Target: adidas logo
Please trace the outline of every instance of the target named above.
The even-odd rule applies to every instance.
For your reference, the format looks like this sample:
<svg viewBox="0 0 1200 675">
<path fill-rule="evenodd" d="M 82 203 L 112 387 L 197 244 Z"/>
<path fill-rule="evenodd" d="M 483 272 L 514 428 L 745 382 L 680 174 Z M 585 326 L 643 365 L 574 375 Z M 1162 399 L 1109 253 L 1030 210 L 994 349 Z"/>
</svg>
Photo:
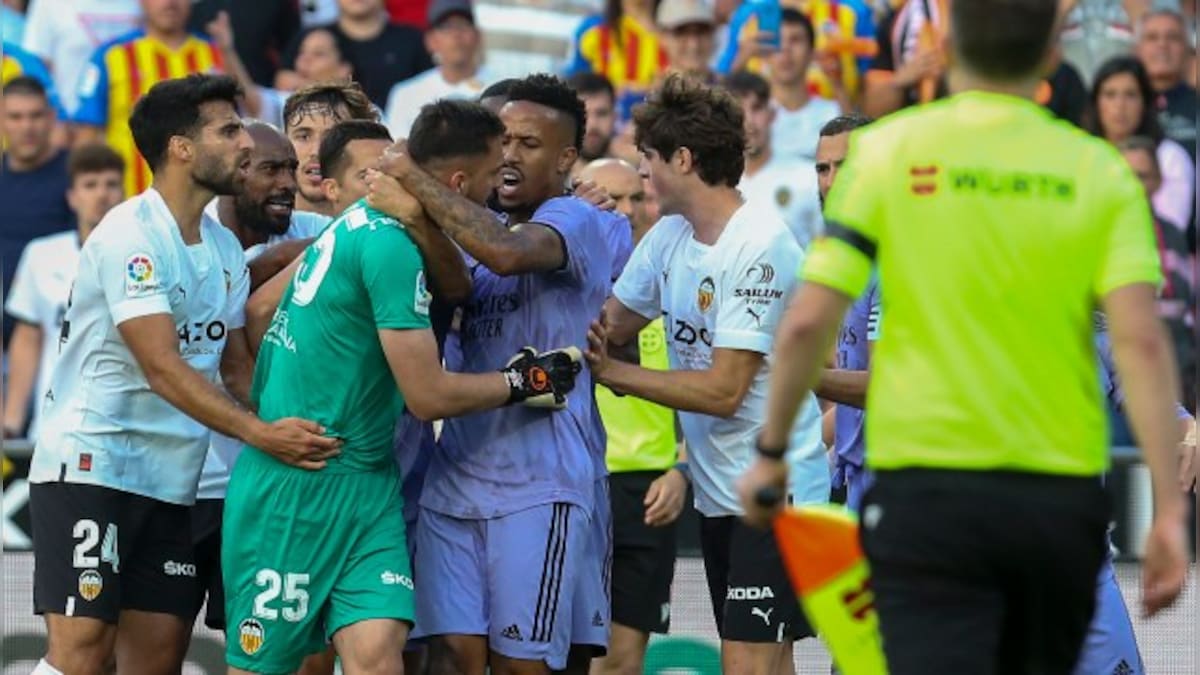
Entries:
<svg viewBox="0 0 1200 675">
<path fill-rule="evenodd" d="M 593 617 L 592 621 L 592 625 L 596 627 L 603 627 L 605 624 L 604 620 L 600 612 L 596 611 Z"/>
<path fill-rule="evenodd" d="M 523 641 L 523 638 L 519 629 L 515 623 L 501 630 L 501 636 L 511 640 L 519 641 Z"/>
<path fill-rule="evenodd" d="M 1133 675 L 1134 671 L 1125 659 L 1122 659 L 1114 670 L 1112 675 Z"/>
</svg>

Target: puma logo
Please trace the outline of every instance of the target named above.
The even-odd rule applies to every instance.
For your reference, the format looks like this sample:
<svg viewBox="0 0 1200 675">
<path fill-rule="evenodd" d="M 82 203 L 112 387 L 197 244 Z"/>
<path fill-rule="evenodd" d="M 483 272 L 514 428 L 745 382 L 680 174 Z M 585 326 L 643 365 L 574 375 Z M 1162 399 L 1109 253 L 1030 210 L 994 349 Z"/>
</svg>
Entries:
<svg viewBox="0 0 1200 675">
<path fill-rule="evenodd" d="M 747 307 L 746 312 L 752 316 L 755 320 L 757 326 L 761 327 L 762 316 L 751 308 Z"/>
<path fill-rule="evenodd" d="M 767 626 L 770 626 L 770 616 L 774 609 L 775 608 L 769 608 L 765 611 L 758 607 L 752 607 L 751 612 L 752 616 L 757 616 L 762 618 Z"/>
</svg>

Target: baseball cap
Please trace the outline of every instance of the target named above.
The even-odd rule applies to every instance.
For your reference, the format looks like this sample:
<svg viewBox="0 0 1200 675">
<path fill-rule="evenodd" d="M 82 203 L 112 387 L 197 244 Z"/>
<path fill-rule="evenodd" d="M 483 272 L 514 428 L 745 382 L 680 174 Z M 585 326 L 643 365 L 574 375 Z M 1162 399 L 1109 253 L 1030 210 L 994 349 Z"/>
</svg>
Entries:
<svg viewBox="0 0 1200 675">
<path fill-rule="evenodd" d="M 657 12 L 657 22 L 662 29 L 671 30 L 690 24 L 706 24 L 715 25 L 716 21 L 715 9 L 712 3 L 705 0 L 662 0 Z"/>
<path fill-rule="evenodd" d="M 431 28 L 436 26 L 451 15 L 457 14 L 467 17 L 474 25 L 475 19 L 471 0 L 433 0 L 429 6 L 427 17 L 428 24 Z"/>
</svg>

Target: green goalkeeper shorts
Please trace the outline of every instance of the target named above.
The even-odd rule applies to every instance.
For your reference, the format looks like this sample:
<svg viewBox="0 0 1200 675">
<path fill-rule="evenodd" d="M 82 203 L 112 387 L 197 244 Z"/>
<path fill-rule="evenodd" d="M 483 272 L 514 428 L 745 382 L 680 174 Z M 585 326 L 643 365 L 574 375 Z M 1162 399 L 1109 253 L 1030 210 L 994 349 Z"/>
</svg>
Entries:
<svg viewBox="0 0 1200 675">
<path fill-rule="evenodd" d="M 238 459 L 228 486 L 222 536 L 222 561 L 226 598 L 227 663 L 231 666 L 262 674 L 295 672 L 306 655 L 322 651 L 335 631 L 359 621 L 382 618 L 413 621 L 413 583 L 402 511 L 399 471 L 392 465 L 375 472 L 349 473 L 314 472 L 288 466 L 249 446 Z"/>
</svg>

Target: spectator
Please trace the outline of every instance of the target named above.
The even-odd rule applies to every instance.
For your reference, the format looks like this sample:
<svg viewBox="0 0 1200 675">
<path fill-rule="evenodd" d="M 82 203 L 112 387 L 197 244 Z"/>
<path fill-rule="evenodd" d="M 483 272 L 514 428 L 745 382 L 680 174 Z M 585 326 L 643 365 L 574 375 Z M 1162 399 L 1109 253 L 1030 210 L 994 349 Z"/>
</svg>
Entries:
<svg viewBox="0 0 1200 675">
<path fill-rule="evenodd" d="M 390 24 L 382 0 L 338 0 L 338 21 L 322 27 L 334 34 L 340 44 L 345 44 L 345 53 L 354 70 L 355 76 L 370 100 L 381 109 L 386 105 L 390 89 L 396 83 L 408 79 L 433 67 L 433 63 L 423 43 L 421 31 L 412 27 Z M 292 91 L 302 87 L 301 77 L 296 72 L 296 60 L 300 43 L 311 29 L 307 29 L 299 34 L 285 52 L 282 66 L 275 79 L 276 89 Z"/>
<path fill-rule="evenodd" d="M 914 103 L 927 102 L 946 92 L 943 77 L 946 64 L 942 49 L 942 37 L 947 18 L 941 2 L 934 0 L 909 0 L 905 5 L 890 12 L 879 25 L 877 35 L 879 50 L 867 74 L 862 110 L 870 117 L 877 118 Z"/>
<path fill-rule="evenodd" d="M 26 76 L 36 80 L 44 87 L 47 97 L 56 113 L 59 121 L 65 121 L 66 113 L 57 94 L 52 77 L 38 57 L 7 41 L 2 42 L 2 65 L 0 65 L 0 87 L 18 76 Z"/>
<path fill-rule="evenodd" d="M 1159 315 L 1168 328 L 1176 348 L 1176 354 L 1184 386 L 1185 397 L 1191 409 L 1195 410 L 1196 360 L 1196 346 L 1189 327 L 1195 324 L 1195 252 L 1189 245 L 1186 236 L 1177 224 L 1167 222 L 1156 210 L 1153 214 L 1155 231 L 1164 279 L 1158 302 Z M 1152 139 L 1141 136 L 1131 136 L 1118 143 L 1118 147 L 1145 188 L 1147 195 L 1154 195 L 1159 189 L 1162 181 L 1156 144 Z"/>
<path fill-rule="evenodd" d="M 610 82 L 603 76 L 595 73 L 585 72 L 576 74 L 568 79 L 568 84 L 585 104 L 586 114 L 586 122 L 583 141 L 573 174 L 577 173 L 592 161 L 609 156 L 609 151 L 614 138 L 616 122 L 615 113 L 615 92 Z"/>
<path fill-rule="evenodd" d="M 582 22 L 575 35 L 572 55 L 565 72 L 569 76 L 584 72 L 596 73 L 607 78 L 616 90 L 617 119 L 623 123 L 631 119 L 633 106 L 644 98 L 647 91 L 666 67 L 667 57 L 656 29 L 655 10 L 656 0 L 606 0 L 603 14 L 589 17 Z"/>
<path fill-rule="evenodd" d="M 1195 167 L 1187 151 L 1176 142 L 1165 138 L 1154 111 L 1155 95 L 1145 69 L 1135 57 L 1125 56 L 1108 60 L 1097 72 L 1091 93 L 1087 129 L 1116 145 L 1131 136 L 1145 136 L 1157 143 L 1158 162 L 1161 169 L 1162 185 L 1153 194 L 1152 200 L 1155 211 L 1181 231 L 1188 225 L 1191 219 L 1195 186 Z"/>
<path fill-rule="evenodd" d="M 1158 113 L 1158 120 L 1166 136 L 1181 145 L 1189 152 L 1193 162 L 1196 158 L 1197 132 L 1197 90 L 1185 80 L 1189 44 L 1186 40 L 1184 18 L 1179 13 L 1159 10 L 1147 14 L 1139 24 L 1137 54 L 1143 65 L 1157 94 L 1155 109 Z"/>
<path fill-rule="evenodd" d="M 1065 14 L 1061 36 L 1065 59 L 1073 64 L 1085 79 L 1085 84 L 1090 85 L 1099 66 L 1114 57 L 1130 53 L 1134 46 L 1134 27 L 1150 2 L 1146 0 L 1065 0 L 1064 5 Z"/>
<path fill-rule="evenodd" d="M 491 76 L 482 62 L 481 36 L 476 24 L 471 0 L 434 0 L 429 9 L 425 46 L 433 56 L 436 67 L 395 85 L 388 96 L 385 118 L 390 131 L 395 138 L 406 138 L 422 106 L 442 98 L 477 98 Z"/>
<path fill-rule="evenodd" d="M 142 16 L 140 0 L 32 0 L 27 11 L 27 25 L 22 45 L 27 51 L 41 58 L 54 78 L 55 87 L 61 95 L 63 108 L 73 115 L 78 105 L 77 84 L 90 58 L 100 46 L 137 28 Z"/>
<path fill-rule="evenodd" d="M 300 13 L 295 0 L 254 0 L 250 3 L 243 0 L 193 0 L 188 27 L 193 32 L 205 32 L 209 24 L 223 11 L 229 15 L 233 31 L 233 43 L 237 45 L 237 55 L 256 85 L 266 87 L 273 85 L 276 71 L 279 66 L 280 55 L 300 29 Z M 217 36 L 210 34 L 211 39 L 219 44 Z"/>
<path fill-rule="evenodd" d="M 145 23 L 143 27 L 102 46 L 94 53 L 78 84 L 79 106 L 73 116 L 77 131 L 75 141 L 77 145 L 102 139 L 125 159 L 125 195 L 131 196 L 142 193 L 151 183 L 151 170 L 135 146 L 128 122 L 134 103 L 156 83 L 189 75 L 223 70 L 220 50 L 204 38 L 188 33 L 186 29 L 190 7 L 190 0 L 140 0 Z"/>
<path fill-rule="evenodd" d="M 244 91 L 244 112 L 247 116 L 270 123 L 280 128 L 284 127 L 283 112 L 287 99 L 292 93 L 258 85 L 243 64 L 235 48 L 234 34 L 228 14 L 222 11 L 213 22 L 208 24 L 207 31 L 219 48 L 227 70 L 238 80 Z M 301 41 L 295 64 L 296 72 L 304 86 L 322 82 L 348 82 L 352 80 L 352 67 L 345 57 L 345 47 L 332 32 L 324 28 L 318 28 L 307 32 Z"/>
<path fill-rule="evenodd" d="M 712 5 L 705 0 L 662 0 L 657 11 L 657 23 L 663 34 L 663 45 L 667 55 L 668 71 L 681 73 L 690 78 L 710 84 L 715 84 L 718 78 L 711 66 L 715 52 L 716 15 Z"/>
<path fill-rule="evenodd" d="M 0 203 L 5 205 L 4 225 L 0 230 L 0 266 L 3 272 L 3 287 L 6 291 L 11 284 L 16 263 L 23 249 L 31 240 L 69 227 L 71 212 L 66 200 L 67 180 L 67 152 L 54 147 L 50 141 L 55 119 L 44 85 L 29 77 L 21 76 L 11 80 L 3 86 L 3 135 L 7 142 L 0 171 Z M 11 327 L 6 320 L 3 333 L 6 343 Z"/>
<path fill-rule="evenodd" d="M 1068 62 L 1062 59 L 1061 45 L 1055 52 L 1056 65 L 1038 93 L 1037 102 L 1045 106 L 1061 119 L 1069 121 L 1077 126 L 1082 126 L 1084 113 L 1087 107 L 1088 92 L 1078 71 Z"/>
<path fill-rule="evenodd" d="M 738 187 L 748 202 L 773 207 L 792 233 L 800 247 L 805 249 L 822 227 L 818 187 L 813 162 L 789 156 L 785 157 L 774 152 L 772 140 L 772 121 L 775 111 L 771 105 L 769 85 L 763 78 L 746 70 L 729 76 L 723 85 L 740 103 L 743 111 L 746 141 L 744 171 Z"/>
<path fill-rule="evenodd" d="M 767 75 L 771 89 L 771 98 L 775 105 L 774 122 L 770 133 L 773 140 L 771 151 L 781 158 L 804 159 L 810 162 L 814 159 L 820 127 L 841 113 L 839 106 L 832 101 L 810 95 L 807 83 L 813 52 L 814 26 L 805 15 L 792 8 L 784 8 L 781 13 L 780 48 L 767 57 Z"/>
<path fill-rule="evenodd" d="M 3 413 L 4 437 L 36 437 L 36 421 L 42 398 L 49 387 L 50 373 L 56 360 L 59 335 L 79 257 L 80 247 L 104 215 L 121 201 L 123 161 L 112 149 L 100 144 L 92 144 L 75 149 L 66 161 L 70 184 L 65 197 L 76 215 L 74 229 L 36 238 L 25 247 L 17 266 L 12 288 L 6 300 L 5 311 L 16 322 L 8 348 L 9 375 L 6 386 Z M 26 418 L 32 408 L 32 414 L 25 434 Z M 68 227 L 67 220 L 57 226 Z"/>
<path fill-rule="evenodd" d="M 814 33 L 816 61 L 821 67 L 810 68 L 806 74 L 809 91 L 817 96 L 837 100 L 845 111 L 856 107 L 862 88 L 862 74 L 867 71 L 878 48 L 871 8 L 862 0 L 810 0 L 806 2 L 783 0 L 783 12 L 791 10 L 802 13 L 816 29 Z M 743 5 L 734 15 L 727 30 L 728 36 L 717 63 L 717 71 L 724 74 L 744 69 L 767 76 L 764 65 L 773 50 L 766 43 L 767 35 L 758 33 L 752 7 Z"/>
</svg>

